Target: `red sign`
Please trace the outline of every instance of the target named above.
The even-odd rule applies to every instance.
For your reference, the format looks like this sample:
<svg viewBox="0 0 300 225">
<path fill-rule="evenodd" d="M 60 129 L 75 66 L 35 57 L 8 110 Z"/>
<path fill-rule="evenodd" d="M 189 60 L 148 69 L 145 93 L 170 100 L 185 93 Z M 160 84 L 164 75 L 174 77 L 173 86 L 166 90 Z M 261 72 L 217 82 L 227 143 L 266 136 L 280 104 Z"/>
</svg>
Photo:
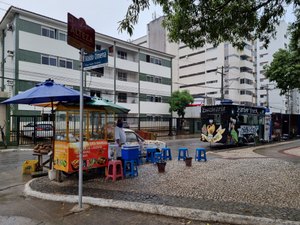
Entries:
<svg viewBox="0 0 300 225">
<path fill-rule="evenodd" d="M 68 28 L 67 43 L 72 46 L 79 49 L 84 49 L 85 51 L 86 52 L 91 53 L 95 51 L 95 30 L 87 25 L 84 19 L 83 18 L 79 18 L 79 19 L 73 16 L 72 14 L 68 13 Z"/>
</svg>

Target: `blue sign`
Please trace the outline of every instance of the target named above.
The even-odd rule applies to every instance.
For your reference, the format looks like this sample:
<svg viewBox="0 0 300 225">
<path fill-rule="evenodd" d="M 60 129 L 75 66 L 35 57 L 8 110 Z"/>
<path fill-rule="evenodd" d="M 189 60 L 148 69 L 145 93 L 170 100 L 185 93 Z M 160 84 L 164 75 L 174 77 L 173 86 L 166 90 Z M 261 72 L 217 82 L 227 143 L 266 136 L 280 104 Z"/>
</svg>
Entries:
<svg viewBox="0 0 300 225">
<path fill-rule="evenodd" d="M 97 68 L 104 67 L 108 62 L 108 53 L 107 49 L 105 49 L 103 50 L 95 51 L 95 52 L 84 56 L 83 65 L 83 69 L 85 70 L 89 70 Z"/>
</svg>

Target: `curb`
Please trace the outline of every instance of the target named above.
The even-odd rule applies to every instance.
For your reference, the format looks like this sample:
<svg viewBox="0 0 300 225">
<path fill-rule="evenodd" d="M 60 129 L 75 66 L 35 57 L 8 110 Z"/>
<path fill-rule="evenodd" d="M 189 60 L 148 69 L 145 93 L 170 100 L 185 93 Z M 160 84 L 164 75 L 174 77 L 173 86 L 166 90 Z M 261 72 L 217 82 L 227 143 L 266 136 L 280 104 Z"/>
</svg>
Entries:
<svg viewBox="0 0 300 225">
<path fill-rule="evenodd" d="M 187 219 L 200 221 L 205 222 L 211 222 L 228 223 L 232 225 L 300 225 L 300 222 L 289 221 L 278 219 L 272 219 L 260 217 L 246 216 L 240 215 L 215 212 L 195 209 L 187 208 L 176 207 L 163 205 L 158 205 L 143 203 L 123 201 L 121 200 L 107 199 L 88 197 L 82 196 L 82 203 L 87 204 L 103 207 L 117 208 L 122 209 L 140 212 L 160 215 L 172 217 L 183 218 Z M 47 200 L 65 202 L 74 203 L 78 202 L 78 196 L 72 195 L 63 195 L 44 193 L 33 190 L 30 186 L 30 183 L 36 179 L 33 179 L 25 184 L 24 193 L 25 195 Z"/>
</svg>

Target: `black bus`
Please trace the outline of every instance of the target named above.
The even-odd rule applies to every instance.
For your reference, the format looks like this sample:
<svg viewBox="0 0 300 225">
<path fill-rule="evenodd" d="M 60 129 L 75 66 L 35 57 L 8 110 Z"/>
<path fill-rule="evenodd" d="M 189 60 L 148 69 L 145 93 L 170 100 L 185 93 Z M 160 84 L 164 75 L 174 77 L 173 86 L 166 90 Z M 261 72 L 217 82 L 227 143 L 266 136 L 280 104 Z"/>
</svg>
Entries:
<svg viewBox="0 0 300 225">
<path fill-rule="evenodd" d="M 243 144 L 252 143 L 257 141 L 261 141 L 265 139 L 265 132 L 270 130 L 269 124 L 265 124 L 265 108 L 261 107 L 254 107 L 238 105 L 215 105 L 211 106 L 201 106 L 201 121 L 202 125 L 201 134 L 201 140 L 205 142 L 216 143 L 221 143 L 231 145 Z"/>
</svg>

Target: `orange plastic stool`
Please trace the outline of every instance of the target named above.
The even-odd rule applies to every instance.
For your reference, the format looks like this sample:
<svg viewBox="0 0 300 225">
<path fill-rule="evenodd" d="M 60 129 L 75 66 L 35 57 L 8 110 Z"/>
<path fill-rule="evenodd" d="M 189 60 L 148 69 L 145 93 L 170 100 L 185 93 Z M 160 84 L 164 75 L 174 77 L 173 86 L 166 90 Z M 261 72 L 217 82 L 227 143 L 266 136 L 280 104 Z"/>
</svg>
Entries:
<svg viewBox="0 0 300 225">
<path fill-rule="evenodd" d="M 118 177 L 119 178 L 123 179 L 123 174 L 122 161 L 120 160 L 112 160 L 108 162 L 108 167 L 106 179 L 107 181 L 110 178 L 112 178 L 113 181 L 116 181 Z"/>
</svg>

